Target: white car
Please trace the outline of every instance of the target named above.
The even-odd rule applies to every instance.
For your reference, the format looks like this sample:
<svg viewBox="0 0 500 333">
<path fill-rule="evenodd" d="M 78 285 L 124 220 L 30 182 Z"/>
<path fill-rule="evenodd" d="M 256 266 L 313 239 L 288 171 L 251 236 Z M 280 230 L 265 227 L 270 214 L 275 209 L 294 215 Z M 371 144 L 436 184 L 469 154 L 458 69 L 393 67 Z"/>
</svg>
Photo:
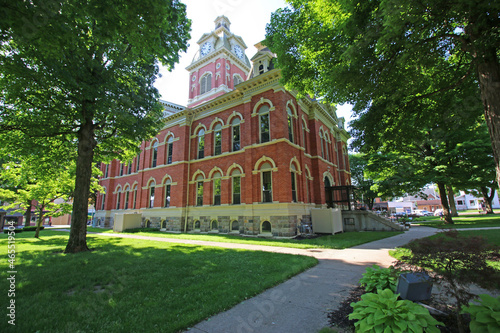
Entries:
<svg viewBox="0 0 500 333">
<path fill-rule="evenodd" d="M 431 216 L 434 214 L 426 210 L 415 210 L 414 213 L 415 215 L 422 216 Z"/>
<path fill-rule="evenodd" d="M 438 209 L 434 212 L 434 216 L 442 216 L 444 213 L 443 209 Z"/>
</svg>

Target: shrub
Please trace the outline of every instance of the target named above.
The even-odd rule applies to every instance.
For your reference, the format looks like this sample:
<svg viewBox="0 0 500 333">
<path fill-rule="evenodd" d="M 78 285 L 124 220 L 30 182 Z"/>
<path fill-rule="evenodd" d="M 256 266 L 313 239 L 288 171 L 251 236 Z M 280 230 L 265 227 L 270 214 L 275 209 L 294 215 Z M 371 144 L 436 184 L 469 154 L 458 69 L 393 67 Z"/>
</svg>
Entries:
<svg viewBox="0 0 500 333">
<path fill-rule="evenodd" d="M 487 294 L 483 294 L 479 296 L 481 300 L 478 305 L 473 304 L 469 304 L 469 307 L 464 307 L 463 312 L 471 315 L 470 329 L 472 333 L 479 332 L 500 332 L 500 296 L 495 298 Z"/>
<path fill-rule="evenodd" d="M 36 228 L 38 227 L 34 226 L 28 226 L 30 227 L 25 227 L 21 230 L 26 231 L 36 231 Z M 42 226 L 41 225 L 40 230 L 42 230 L 45 228 Z"/>
<path fill-rule="evenodd" d="M 23 231 L 23 229 L 19 229 L 17 228 L 15 229 L 4 229 L 3 233 L 4 232 L 6 234 L 7 234 L 12 231 L 14 231 L 14 233 L 19 233 Z"/>
<path fill-rule="evenodd" d="M 378 290 L 377 293 L 368 293 L 361 296 L 361 301 L 350 304 L 354 311 L 349 316 L 350 320 L 357 320 L 355 324 L 355 331 L 360 333 L 365 332 L 420 332 L 439 333 L 440 331 L 435 325 L 445 325 L 431 316 L 428 310 L 422 306 L 407 300 L 398 300 L 398 294 L 394 294 L 389 288 L 382 290 Z"/>
<path fill-rule="evenodd" d="M 371 266 L 373 267 L 367 267 L 365 272 L 359 282 L 362 287 L 365 287 L 365 292 L 374 292 L 380 289 L 390 289 L 394 292 L 396 291 L 399 275 L 402 273 L 398 270 L 396 270 L 392 265 L 388 268 L 382 268 L 376 265 Z"/>
<path fill-rule="evenodd" d="M 129 233 L 148 232 L 155 231 L 159 231 L 159 228 L 133 228 L 129 229 L 126 229 L 122 232 Z"/>
</svg>

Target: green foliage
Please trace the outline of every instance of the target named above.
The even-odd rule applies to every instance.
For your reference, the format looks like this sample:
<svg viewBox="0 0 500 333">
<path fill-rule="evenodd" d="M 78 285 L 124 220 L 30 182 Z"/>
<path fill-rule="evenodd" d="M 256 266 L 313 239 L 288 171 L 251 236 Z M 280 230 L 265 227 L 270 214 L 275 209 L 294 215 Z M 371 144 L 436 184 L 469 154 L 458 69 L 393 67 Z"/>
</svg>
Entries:
<svg viewBox="0 0 500 333">
<path fill-rule="evenodd" d="M 8 229 L 4 229 L 3 232 L 5 234 L 9 234 L 10 232 L 19 233 L 23 232 L 23 229 L 19 229 L 18 228 L 10 230 Z"/>
<path fill-rule="evenodd" d="M 462 313 L 469 313 L 471 316 L 471 321 L 470 325 L 471 333 L 494 332 L 500 332 L 500 296 L 496 297 L 493 297 L 487 294 L 481 294 L 479 296 L 481 300 L 478 305 L 471 304 L 463 309 Z"/>
<path fill-rule="evenodd" d="M 26 231 L 36 231 L 37 227 L 35 226 L 31 226 L 27 227 L 23 227 L 23 229 L 21 230 Z M 40 230 L 44 230 L 45 227 L 41 226 L 40 226 L 39 230 L 42 231 Z"/>
<path fill-rule="evenodd" d="M 405 332 L 418 332 L 439 333 L 440 331 L 435 325 L 445 325 L 432 317 L 427 309 L 422 306 L 407 300 L 398 300 L 399 295 L 394 293 L 388 288 L 383 290 L 378 290 L 377 293 L 368 293 L 361 296 L 361 301 L 350 304 L 354 311 L 349 316 L 350 320 L 356 319 L 355 328 L 357 333 L 368 332 Z"/>
<path fill-rule="evenodd" d="M 376 265 L 371 266 L 373 267 L 367 267 L 365 272 L 359 282 L 362 287 L 365 287 L 365 292 L 374 292 L 378 290 L 389 289 L 395 292 L 397 287 L 398 279 L 401 272 L 397 270 L 392 266 L 388 268 L 382 268 Z"/>
</svg>

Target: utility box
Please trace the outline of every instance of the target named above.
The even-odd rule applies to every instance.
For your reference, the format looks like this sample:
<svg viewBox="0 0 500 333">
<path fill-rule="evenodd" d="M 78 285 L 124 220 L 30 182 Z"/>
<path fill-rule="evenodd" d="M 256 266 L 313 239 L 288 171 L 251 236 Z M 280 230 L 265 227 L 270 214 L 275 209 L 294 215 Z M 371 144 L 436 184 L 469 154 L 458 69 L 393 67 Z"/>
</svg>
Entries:
<svg viewBox="0 0 500 333">
<path fill-rule="evenodd" d="M 311 211 L 311 216 L 313 228 L 313 232 L 316 233 L 334 234 L 339 232 L 343 232 L 342 213 L 340 209 L 335 209 L 329 208 L 325 209 L 319 208 L 312 208 Z"/>
<path fill-rule="evenodd" d="M 113 227 L 113 231 L 117 232 L 121 232 L 124 230 L 132 228 L 141 228 L 142 216 L 141 214 L 115 214 L 115 218 Z"/>
<path fill-rule="evenodd" d="M 397 289 L 396 293 L 400 294 L 400 298 L 412 301 L 416 301 L 427 300 L 431 298 L 432 284 L 433 286 L 432 279 L 426 273 L 420 272 L 415 273 L 405 273 L 400 275 L 398 282 Z"/>
</svg>

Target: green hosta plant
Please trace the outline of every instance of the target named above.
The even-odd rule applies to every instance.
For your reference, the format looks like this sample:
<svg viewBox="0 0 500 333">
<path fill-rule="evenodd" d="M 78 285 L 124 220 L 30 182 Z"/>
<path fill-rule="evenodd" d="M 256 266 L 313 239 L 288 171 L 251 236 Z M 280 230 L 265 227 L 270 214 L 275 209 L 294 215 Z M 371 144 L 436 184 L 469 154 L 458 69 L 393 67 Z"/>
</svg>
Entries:
<svg viewBox="0 0 500 333">
<path fill-rule="evenodd" d="M 394 293 L 396 290 L 399 276 L 401 273 L 401 271 L 394 269 L 392 265 L 388 268 L 382 268 L 376 265 L 371 266 L 373 267 L 367 267 L 365 272 L 359 282 L 362 287 L 365 287 L 365 292 L 375 292 L 380 289 L 391 289 Z"/>
<path fill-rule="evenodd" d="M 468 313 L 471 315 L 470 329 L 472 333 L 479 332 L 500 332 L 500 296 L 496 298 L 486 294 L 479 295 L 481 300 L 478 305 L 471 304 L 463 309 L 463 312 Z"/>
<path fill-rule="evenodd" d="M 398 300 L 398 294 L 394 294 L 389 288 L 382 290 L 378 290 L 377 293 L 368 293 L 361 296 L 361 301 L 350 304 L 354 311 L 349 316 L 349 320 L 358 320 L 355 324 L 355 331 L 359 333 L 366 332 L 391 332 L 395 333 L 400 332 L 420 332 L 439 333 L 440 331 L 435 325 L 445 325 L 431 316 L 428 310 L 422 306 L 407 300 Z"/>
</svg>

